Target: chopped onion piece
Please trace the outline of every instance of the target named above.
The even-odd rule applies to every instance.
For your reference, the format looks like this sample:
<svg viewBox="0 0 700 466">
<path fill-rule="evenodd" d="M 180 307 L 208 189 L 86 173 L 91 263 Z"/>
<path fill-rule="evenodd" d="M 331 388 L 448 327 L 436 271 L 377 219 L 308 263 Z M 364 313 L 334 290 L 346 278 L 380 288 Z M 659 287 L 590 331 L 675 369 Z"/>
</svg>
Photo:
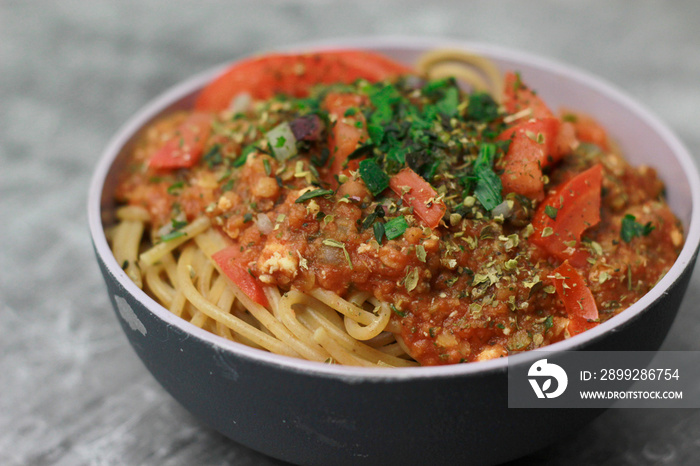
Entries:
<svg viewBox="0 0 700 466">
<path fill-rule="evenodd" d="M 246 92 L 241 92 L 232 99 L 230 103 L 229 108 L 234 114 L 244 112 L 248 110 L 252 101 L 252 98 L 250 94 Z"/>
<path fill-rule="evenodd" d="M 284 122 L 269 131 L 266 135 L 269 145 L 275 156 L 279 161 L 284 161 L 297 154 L 296 139 L 288 122 Z"/>
<path fill-rule="evenodd" d="M 270 234 L 273 230 L 273 226 L 272 222 L 266 214 L 262 213 L 258 213 L 256 223 L 260 233 L 265 234 Z"/>
<path fill-rule="evenodd" d="M 513 200 L 505 200 L 499 204 L 491 210 L 492 217 L 497 217 L 501 215 L 505 218 L 509 217 L 513 210 Z"/>
</svg>

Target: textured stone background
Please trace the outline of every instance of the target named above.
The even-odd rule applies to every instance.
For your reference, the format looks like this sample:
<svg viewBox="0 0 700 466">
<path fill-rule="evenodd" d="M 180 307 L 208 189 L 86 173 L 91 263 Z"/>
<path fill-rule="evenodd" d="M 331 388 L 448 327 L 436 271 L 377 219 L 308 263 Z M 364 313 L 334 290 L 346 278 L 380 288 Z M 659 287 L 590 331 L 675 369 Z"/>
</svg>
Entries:
<svg viewBox="0 0 700 466">
<path fill-rule="evenodd" d="M 227 440 L 204 427 L 165 393 L 135 357 L 115 320 L 90 246 L 85 211 L 87 185 L 97 159 L 113 132 L 143 104 L 181 79 L 216 64 L 245 54 L 298 41 L 375 34 L 424 35 L 483 41 L 522 49 L 581 67 L 623 88 L 668 123 L 694 154 L 700 155 L 699 109 L 700 103 L 700 2 L 694 1 L 454 1 L 374 1 L 333 2 L 328 0 L 286 1 L 5 1 L 0 5 L 0 465 L 97 465 L 282 464 Z M 700 455 L 700 413 L 696 410 L 617 410 L 610 410 L 578 434 L 514 464 L 696 464 Z M 699 349 L 700 323 L 700 273 L 696 273 L 681 311 L 666 344 L 667 349 Z"/>
</svg>

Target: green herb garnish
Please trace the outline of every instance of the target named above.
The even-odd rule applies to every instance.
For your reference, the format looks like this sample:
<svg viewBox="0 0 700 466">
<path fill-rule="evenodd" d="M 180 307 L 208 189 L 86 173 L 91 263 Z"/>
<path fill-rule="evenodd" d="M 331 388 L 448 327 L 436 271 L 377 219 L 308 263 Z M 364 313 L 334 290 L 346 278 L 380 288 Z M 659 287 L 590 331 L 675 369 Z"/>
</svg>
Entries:
<svg viewBox="0 0 700 466">
<path fill-rule="evenodd" d="M 498 105 L 494 100 L 491 95 L 485 92 L 474 92 L 469 97 L 469 101 L 467 109 L 468 115 L 471 119 L 482 122 L 489 122 L 494 120 L 499 116 Z"/>
<path fill-rule="evenodd" d="M 311 158 L 311 162 L 317 167 L 321 167 L 325 166 L 328 161 L 330 157 L 330 151 L 327 147 L 323 147 L 318 157 L 316 156 L 312 156 Z"/>
<path fill-rule="evenodd" d="M 649 221 L 644 225 L 637 222 L 635 215 L 627 214 L 622 220 L 620 235 L 623 241 L 627 243 L 631 242 L 634 237 L 648 236 L 655 228 Z"/>
<path fill-rule="evenodd" d="M 391 302 L 390 307 L 394 313 L 401 317 L 406 317 L 406 313 L 397 309 L 393 303 L 392 304 Z"/>
<path fill-rule="evenodd" d="M 234 182 L 234 180 L 233 179 L 229 179 L 221 188 L 221 192 L 225 192 L 229 191 L 233 188 Z"/>
<path fill-rule="evenodd" d="M 373 194 L 371 195 L 376 196 L 389 187 L 389 177 L 383 169 L 379 165 L 375 159 L 365 159 L 360 162 L 359 167 L 359 172 L 361 177 L 368 189 Z"/>
<path fill-rule="evenodd" d="M 448 87 L 445 91 L 443 97 L 435 104 L 439 112 L 444 114 L 449 117 L 456 115 L 458 110 L 457 109 L 459 102 L 459 90 L 455 87 Z"/>
<path fill-rule="evenodd" d="M 385 233 L 385 226 L 384 224 L 380 222 L 376 222 L 373 226 L 373 230 L 376 241 L 381 245 L 383 237 L 384 237 Z"/>
<path fill-rule="evenodd" d="M 418 259 L 422 262 L 426 262 L 427 256 L 427 254 L 423 245 L 417 245 L 416 248 L 416 255 Z"/>
<path fill-rule="evenodd" d="M 365 144 L 360 146 L 348 155 L 347 160 L 351 160 L 359 158 L 372 154 L 373 150 L 375 146 L 372 144 Z"/>
<path fill-rule="evenodd" d="M 558 211 L 558 209 L 550 205 L 546 205 L 544 211 L 547 216 L 554 220 L 556 218 Z"/>
<path fill-rule="evenodd" d="M 380 204 L 376 206 L 376 207 L 374 212 L 370 214 L 362 221 L 361 226 L 361 232 L 373 225 L 378 218 L 384 218 L 385 214 L 383 206 Z"/>
<path fill-rule="evenodd" d="M 213 167 L 222 163 L 223 161 L 223 157 L 221 151 L 221 146 L 218 144 L 216 144 L 210 148 L 210 149 L 203 157 L 204 162 L 206 163 L 209 168 L 213 168 Z"/>
<path fill-rule="evenodd" d="M 385 234 L 388 239 L 392 240 L 401 236 L 409 226 L 404 216 L 399 216 L 388 221 L 384 224 Z"/>
<path fill-rule="evenodd" d="M 184 186 L 184 182 L 183 181 L 179 181 L 179 182 L 174 183 L 167 188 L 168 195 L 169 194 L 174 195 L 178 195 L 180 191 Z"/>
<path fill-rule="evenodd" d="M 185 221 L 180 221 L 173 219 L 172 218 L 171 223 L 173 230 L 179 230 L 182 228 L 183 228 L 189 224 Z"/>
<path fill-rule="evenodd" d="M 486 210 L 491 211 L 502 202 L 502 185 L 501 180 L 492 169 L 496 154 L 496 144 L 485 143 L 481 145 L 477 159 L 474 165 L 474 174 L 476 178 L 476 187 L 474 191 L 474 195 Z"/>
<path fill-rule="evenodd" d="M 233 161 L 232 165 L 235 167 L 240 167 L 246 163 L 248 154 L 257 150 L 259 150 L 255 144 L 251 144 L 243 148 L 241 155 Z"/>
<path fill-rule="evenodd" d="M 406 290 L 410 292 L 414 290 L 418 284 L 419 278 L 419 272 L 418 268 L 411 268 L 407 274 L 404 280 L 404 285 Z"/>
<path fill-rule="evenodd" d="M 161 236 L 161 241 L 163 242 L 167 242 L 181 237 L 186 235 L 186 233 L 180 230 L 176 230 Z"/>
<path fill-rule="evenodd" d="M 322 189 L 320 188 L 315 190 L 306 192 L 296 199 L 294 203 L 302 203 L 308 200 L 316 197 L 333 195 L 335 191 L 328 189 Z"/>
<path fill-rule="evenodd" d="M 544 322 L 545 326 L 545 332 L 551 328 L 553 327 L 553 315 L 552 317 L 551 315 L 547 317 Z"/>
</svg>

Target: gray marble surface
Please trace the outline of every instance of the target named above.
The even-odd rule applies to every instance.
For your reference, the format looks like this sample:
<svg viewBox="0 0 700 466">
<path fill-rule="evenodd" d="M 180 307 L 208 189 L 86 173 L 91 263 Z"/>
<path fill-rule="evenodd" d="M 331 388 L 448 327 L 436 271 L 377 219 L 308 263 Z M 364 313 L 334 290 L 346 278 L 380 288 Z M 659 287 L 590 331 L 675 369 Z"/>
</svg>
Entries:
<svg viewBox="0 0 700 466">
<path fill-rule="evenodd" d="M 213 65 L 252 52 L 298 41 L 375 34 L 412 34 L 484 41 L 525 50 L 581 67 L 620 86 L 668 123 L 695 155 L 700 158 L 700 30 L 700 1 L 476 1 L 373 1 L 333 2 L 329 0 L 285 1 L 2 1 L 0 8 L 0 465 L 187 465 L 192 464 L 273 465 L 281 463 L 229 441 L 199 423 L 163 391 L 133 354 L 115 320 L 91 249 L 86 222 L 86 188 L 97 159 L 112 133 L 141 105 L 178 81 Z M 578 434 L 513 464 L 698 464 L 700 457 L 700 412 L 696 410 L 615 410 L 610 410 Z M 700 273 L 696 272 L 678 318 L 665 345 L 666 349 L 700 349 Z"/>
</svg>

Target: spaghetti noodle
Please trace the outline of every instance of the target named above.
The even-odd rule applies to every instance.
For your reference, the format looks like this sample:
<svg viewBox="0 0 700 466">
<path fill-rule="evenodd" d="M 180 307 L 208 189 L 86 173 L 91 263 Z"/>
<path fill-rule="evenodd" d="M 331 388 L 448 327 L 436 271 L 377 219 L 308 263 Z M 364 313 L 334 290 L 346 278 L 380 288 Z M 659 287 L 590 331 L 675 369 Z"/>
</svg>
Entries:
<svg viewBox="0 0 700 466">
<path fill-rule="evenodd" d="M 108 231 L 115 257 L 130 278 L 174 314 L 221 337 L 278 354 L 340 364 L 393 367 L 475 361 L 540 347 L 587 330 L 638 300 L 674 262 L 683 241 L 679 223 L 662 200 L 662 185 L 650 167 L 631 168 L 611 146 L 603 129 L 589 117 L 568 112 L 558 118 L 513 72 L 505 76 L 488 60 L 459 51 L 439 50 L 423 55 L 413 71 L 380 56 L 354 51 L 256 57 L 233 67 L 203 91 L 194 111 L 165 117 L 146 130 L 115 195 L 125 204 L 117 210 L 118 223 Z M 592 307 L 576 309 L 571 303 L 582 298 L 567 289 L 575 288 L 594 297 Z"/>
</svg>

